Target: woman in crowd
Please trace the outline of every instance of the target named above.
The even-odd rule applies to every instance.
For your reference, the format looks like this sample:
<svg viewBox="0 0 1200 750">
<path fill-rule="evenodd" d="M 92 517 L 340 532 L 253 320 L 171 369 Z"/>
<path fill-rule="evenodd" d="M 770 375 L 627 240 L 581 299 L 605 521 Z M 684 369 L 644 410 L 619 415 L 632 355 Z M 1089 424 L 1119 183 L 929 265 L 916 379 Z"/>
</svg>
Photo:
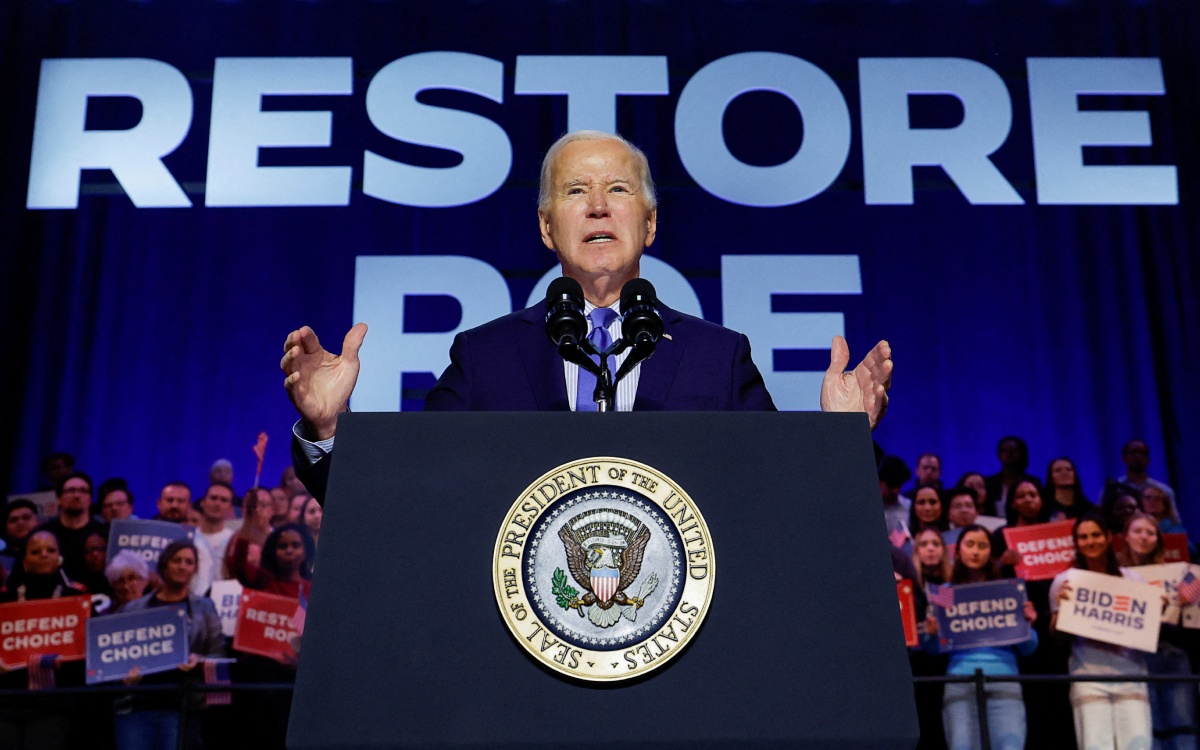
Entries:
<svg viewBox="0 0 1200 750">
<path fill-rule="evenodd" d="M 111 610 L 115 610 L 130 602 L 143 596 L 150 581 L 150 569 L 144 558 L 128 550 L 121 550 L 106 567 L 106 576 L 113 593 L 113 601 Z"/>
<path fill-rule="evenodd" d="M 82 595 L 83 587 L 71 581 L 62 569 L 62 559 L 57 537 L 49 531 L 37 531 L 27 537 L 22 556 L 0 595 L 1 603 L 32 601 Z M 75 746 L 72 735 L 77 723 L 76 717 L 80 710 L 75 698 L 57 697 L 54 702 L 31 711 L 15 707 L 0 707 L 0 748 L 7 750 L 53 750 Z M 57 662 L 53 665 L 55 685 L 59 687 L 80 687 L 84 685 L 84 669 L 82 660 L 63 663 Z M 30 686 L 31 670 L 19 670 L 0 674 L 0 688 L 24 689 Z"/>
<path fill-rule="evenodd" d="M 1156 746 L 1173 750 L 1196 750 L 1197 738 L 1193 729 L 1196 717 L 1196 690 L 1192 683 L 1153 683 L 1148 686 L 1154 729 L 1165 736 Z M 1147 513 L 1137 512 L 1126 523 L 1124 548 L 1116 555 L 1119 566 L 1126 567 L 1162 564 L 1164 552 L 1163 538 L 1156 519 Z M 1164 622 L 1161 627 L 1158 652 L 1144 655 L 1149 673 L 1161 675 L 1191 675 L 1190 662 L 1184 647 L 1187 634 L 1178 626 Z"/>
<path fill-rule="evenodd" d="M 940 585 L 949 581 L 952 569 L 952 565 L 946 544 L 940 532 L 935 528 L 926 528 L 917 533 L 914 542 L 913 564 L 917 572 L 917 585 L 922 588 L 929 584 Z"/>
<path fill-rule="evenodd" d="M 319 538 L 323 516 L 323 509 L 321 503 L 311 496 L 308 496 L 302 511 L 302 520 L 304 524 L 308 529 L 312 537 L 315 547 L 319 542 Z"/>
<path fill-rule="evenodd" d="M 234 572 L 246 587 L 293 598 L 308 597 L 311 592 L 311 573 L 315 547 L 310 533 L 305 525 L 288 523 L 272 531 L 262 549 L 261 565 L 248 564 L 245 560 L 235 560 Z M 290 698 L 267 695 L 246 701 L 241 709 L 258 724 L 253 728 L 254 746 L 281 746 L 290 714 Z M 256 654 L 238 654 L 237 679 L 252 682 L 292 682 L 295 678 L 296 662 L 294 656 L 281 662 Z M 299 651 L 299 641 L 290 641 L 294 650 Z M 264 717 L 270 721 L 261 722 Z"/>
<path fill-rule="evenodd" d="M 951 570 L 950 556 L 940 531 L 935 528 L 926 528 L 916 533 L 913 541 L 912 562 L 916 572 L 915 582 L 920 598 L 917 604 L 919 618 L 927 609 L 923 604 L 925 587 L 930 584 L 940 585 L 949 581 Z M 913 685 L 918 719 L 922 740 L 918 750 L 940 750 L 944 748 L 942 718 L 943 687 L 941 683 L 920 683 Z M 945 674 L 947 659 L 945 655 L 928 651 L 922 647 L 909 648 L 910 669 L 913 676 L 941 676 Z M 918 629 L 924 629 L 924 621 L 918 620 Z"/>
<path fill-rule="evenodd" d="M 315 546 L 311 535 L 305 525 L 289 523 L 271 532 L 263 547 L 260 565 L 256 565 L 243 558 L 235 559 L 232 572 L 246 587 L 288 597 L 299 599 L 302 590 L 306 598 L 311 592 L 312 565 L 315 554 Z"/>
<path fill-rule="evenodd" d="M 947 531 L 949 527 L 940 491 L 932 485 L 919 485 L 915 491 L 910 509 L 909 522 L 909 532 L 914 535 L 924 528 L 934 528 L 942 532 Z"/>
<path fill-rule="evenodd" d="M 207 598 L 190 593 L 191 582 L 197 571 L 198 555 L 195 544 L 187 539 L 170 543 L 160 554 L 157 569 L 161 582 L 156 591 L 125 603 L 120 612 L 144 611 L 159 607 L 175 607 L 184 615 L 188 637 L 188 654 L 177 670 L 140 677 L 135 670 L 126 681 L 131 683 L 177 685 L 199 679 L 197 668 L 206 657 L 224 657 L 223 640 L 220 621 L 214 604 Z M 179 739 L 179 697 L 174 694 L 143 693 L 119 698 L 114 723 L 118 750 L 169 750 L 177 746 Z M 196 746 L 199 724 L 193 720 L 189 722 L 185 730 L 189 738 L 188 746 Z M 203 696 L 197 696 L 197 708 L 203 701 Z"/>
<path fill-rule="evenodd" d="M 1081 480 L 1073 462 L 1068 457 L 1058 457 L 1051 461 L 1047 469 L 1044 490 L 1045 494 L 1043 499 L 1049 514 L 1054 520 L 1069 519 L 1073 520 L 1084 514 L 1097 511 L 1097 507 L 1083 493 Z"/>
<path fill-rule="evenodd" d="M 993 551 L 999 563 L 1003 577 L 1008 578 L 1016 577 L 1015 567 L 1019 559 L 1017 552 L 1009 549 L 1003 528 L 1012 527 L 1016 528 L 1046 523 L 1049 519 L 1049 508 L 1036 484 L 1027 480 L 1022 480 L 1015 485 L 1010 493 L 1011 500 L 1007 509 L 1007 525 L 996 530 L 993 535 Z M 1039 614 L 1046 616 L 1048 611 L 1039 610 Z"/>
<path fill-rule="evenodd" d="M 986 688 L 988 729 L 992 749 L 997 750 L 1023 750 L 1026 736 L 1025 709 L 1019 684 L 1013 683 L 988 683 Z M 974 684 L 966 683 L 947 683 L 944 690 L 943 717 L 947 745 L 952 750 L 971 750 L 978 746 L 980 727 Z M 1038 643 L 1037 631 L 1031 628 L 1029 639 L 1018 644 L 1006 647 L 980 647 L 954 651 L 950 654 L 947 675 L 971 675 L 980 670 L 989 675 L 1017 675 L 1017 654 L 1026 655 L 1032 654 Z M 957 544 L 951 582 L 954 586 L 995 580 L 999 578 L 999 572 L 991 557 L 991 536 L 984 526 L 972 525 L 963 529 Z M 931 613 L 926 619 L 927 647 L 936 647 L 938 626 L 936 617 Z M 1027 601 L 1022 615 L 1032 623 L 1037 615 L 1031 602 Z"/>
<path fill-rule="evenodd" d="M 231 539 L 226 550 L 224 569 L 231 576 L 235 578 L 234 559 L 243 559 L 255 565 L 260 563 L 262 547 L 271 531 L 271 520 L 275 512 L 271 491 L 260 487 L 248 490 L 243 500 L 243 510 L 244 514 L 242 526 Z"/>
<path fill-rule="evenodd" d="M 1070 693 L 1078 747 L 1082 750 L 1097 748 L 1150 748 L 1152 740 L 1151 715 L 1146 684 L 1134 682 L 1077 682 L 1071 684 Z M 1146 662 L 1136 650 L 1074 635 L 1071 648 L 1070 671 L 1071 675 L 1146 675 Z M 1111 536 L 1100 518 L 1094 515 L 1085 515 L 1076 520 L 1073 532 L 1076 554 L 1074 568 L 1107 575 L 1122 576 L 1140 581 L 1141 577 L 1119 567 L 1111 546 Z M 1055 577 L 1051 589 L 1051 633 L 1056 632 L 1058 607 L 1071 600 L 1072 587 L 1068 579 L 1069 569 Z"/>
<path fill-rule="evenodd" d="M 1028 683 L 1024 687 L 1028 725 L 1047 746 L 1064 747 L 1073 743 L 1068 686 L 1060 683 Z M 1004 531 L 1007 527 L 1020 528 L 1049 522 L 1049 507 L 1037 485 L 1030 480 L 1021 480 L 1010 490 L 1010 501 L 1006 510 L 1008 524 L 992 534 L 993 555 L 998 562 L 1002 578 L 1015 578 L 1019 555 L 1015 549 L 1009 549 Z M 1032 603 L 1037 616 L 1034 627 L 1039 636 L 1039 647 L 1031 654 L 1021 656 L 1017 661 L 1021 674 L 1063 674 L 1067 672 L 1069 653 L 1064 643 L 1048 636 L 1050 613 L 1050 580 L 1033 580 L 1026 583 L 1027 600 Z"/>
<path fill-rule="evenodd" d="M 1180 521 L 1178 511 L 1171 499 L 1162 489 L 1154 485 L 1149 485 L 1141 492 L 1141 499 L 1144 512 L 1154 517 L 1158 523 L 1163 533 L 1186 533 L 1186 529 Z"/>
</svg>

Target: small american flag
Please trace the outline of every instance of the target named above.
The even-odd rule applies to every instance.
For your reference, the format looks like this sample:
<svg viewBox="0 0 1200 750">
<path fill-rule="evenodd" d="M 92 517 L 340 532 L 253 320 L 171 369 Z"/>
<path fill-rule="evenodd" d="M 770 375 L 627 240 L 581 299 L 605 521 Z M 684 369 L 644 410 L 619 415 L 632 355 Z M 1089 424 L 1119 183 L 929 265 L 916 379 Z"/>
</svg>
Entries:
<svg viewBox="0 0 1200 750">
<path fill-rule="evenodd" d="M 1195 604 L 1200 598 L 1200 581 L 1190 569 L 1177 586 L 1177 590 L 1183 599 L 1189 604 Z"/>
<path fill-rule="evenodd" d="M 28 664 L 28 689 L 32 690 L 49 689 L 55 687 L 55 671 L 58 655 L 54 654 L 30 656 Z"/>
<path fill-rule="evenodd" d="M 952 586 L 948 585 L 940 585 L 933 584 L 928 587 L 927 593 L 929 602 L 938 606 L 945 608 L 954 606 L 955 602 L 954 594 Z"/>
<path fill-rule="evenodd" d="M 203 671 L 204 683 L 212 685 L 226 685 L 231 683 L 228 661 L 222 660 L 204 659 L 203 664 Z M 232 701 L 231 694 L 227 692 L 207 692 L 205 696 L 205 705 L 229 705 Z"/>
<path fill-rule="evenodd" d="M 306 619 L 308 600 L 303 587 L 300 587 L 298 606 L 291 620 L 291 626 L 299 635 L 303 635 Z"/>
<path fill-rule="evenodd" d="M 889 539 L 894 548 L 901 548 L 907 542 L 910 537 L 907 529 L 903 523 L 896 525 L 889 534 Z"/>
</svg>

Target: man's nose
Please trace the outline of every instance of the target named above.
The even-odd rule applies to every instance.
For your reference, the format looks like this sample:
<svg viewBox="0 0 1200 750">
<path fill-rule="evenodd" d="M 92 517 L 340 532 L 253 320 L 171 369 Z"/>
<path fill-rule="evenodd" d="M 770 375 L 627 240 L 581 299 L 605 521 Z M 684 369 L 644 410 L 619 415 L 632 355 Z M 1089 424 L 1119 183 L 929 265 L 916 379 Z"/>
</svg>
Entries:
<svg viewBox="0 0 1200 750">
<path fill-rule="evenodd" d="M 588 216 L 594 218 L 609 216 L 609 210 L 607 202 L 607 193 L 603 190 L 594 190 L 589 193 L 588 200 Z"/>
</svg>

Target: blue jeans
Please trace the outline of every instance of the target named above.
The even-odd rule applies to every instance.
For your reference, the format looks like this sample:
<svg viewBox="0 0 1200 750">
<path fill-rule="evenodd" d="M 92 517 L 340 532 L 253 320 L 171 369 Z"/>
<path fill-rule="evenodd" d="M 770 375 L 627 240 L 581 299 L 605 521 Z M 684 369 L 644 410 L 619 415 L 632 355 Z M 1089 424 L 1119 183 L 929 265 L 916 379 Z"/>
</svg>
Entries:
<svg viewBox="0 0 1200 750">
<path fill-rule="evenodd" d="M 114 715 L 114 730 L 117 750 L 175 750 L 178 741 L 179 715 L 177 711 L 152 710 L 137 710 L 127 713 Z"/>
<path fill-rule="evenodd" d="M 987 718 L 992 750 L 1023 750 L 1026 736 L 1026 722 L 1025 709 L 1019 683 L 988 683 L 985 687 Z M 982 747 L 974 684 L 969 683 L 946 683 L 943 700 L 943 719 L 947 745 L 950 750 L 971 750 Z"/>
<path fill-rule="evenodd" d="M 1168 736 L 1154 741 L 1154 750 L 1198 750 L 1197 736 L 1194 732 L 1196 721 L 1196 687 L 1194 683 L 1154 683 L 1149 686 L 1149 698 L 1152 710 L 1153 726 L 1156 731 L 1168 732 Z M 1170 643 L 1162 642 L 1157 653 L 1145 655 L 1149 674 L 1164 675 L 1178 674 L 1191 676 L 1191 669 L 1187 654 L 1180 648 Z M 1184 730 L 1182 734 L 1170 734 L 1171 730 Z"/>
</svg>

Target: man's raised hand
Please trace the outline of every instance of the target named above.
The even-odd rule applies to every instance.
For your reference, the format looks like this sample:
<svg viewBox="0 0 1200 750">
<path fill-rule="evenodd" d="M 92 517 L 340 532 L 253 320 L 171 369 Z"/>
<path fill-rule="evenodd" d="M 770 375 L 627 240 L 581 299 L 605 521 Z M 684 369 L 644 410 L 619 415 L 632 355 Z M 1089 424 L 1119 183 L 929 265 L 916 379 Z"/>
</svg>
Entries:
<svg viewBox="0 0 1200 750">
<path fill-rule="evenodd" d="M 335 435 L 338 414 L 345 411 L 359 374 L 360 364 L 358 353 L 367 331 L 366 323 L 358 323 L 345 335 L 341 356 L 323 349 L 314 331 L 306 325 L 290 333 L 284 342 L 284 354 L 280 364 L 285 376 L 284 385 L 293 404 L 304 420 L 311 435 L 319 441 Z"/>
<path fill-rule="evenodd" d="M 850 356 L 848 344 L 842 336 L 834 336 L 831 348 L 831 364 L 824 376 L 821 388 L 820 403 L 823 412 L 844 412 L 861 411 L 867 414 L 873 430 L 886 412 L 888 402 L 887 392 L 890 387 L 893 367 L 890 344 L 886 341 L 880 341 L 853 371 L 846 371 Z"/>
</svg>

